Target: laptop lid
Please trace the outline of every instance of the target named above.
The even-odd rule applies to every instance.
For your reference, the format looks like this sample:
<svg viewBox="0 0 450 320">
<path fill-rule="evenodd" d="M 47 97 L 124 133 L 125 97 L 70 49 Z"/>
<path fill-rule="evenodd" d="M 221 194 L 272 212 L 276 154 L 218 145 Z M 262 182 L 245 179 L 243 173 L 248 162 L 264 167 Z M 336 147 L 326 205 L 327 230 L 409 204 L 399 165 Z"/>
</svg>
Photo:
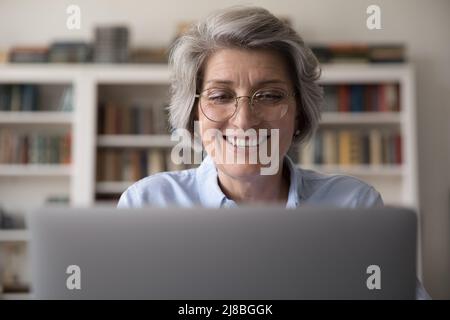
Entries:
<svg viewBox="0 0 450 320">
<path fill-rule="evenodd" d="M 349 209 L 300 207 L 296 209 L 272 207 L 245 207 L 229 209 L 179 208 L 115 209 L 99 208 L 93 209 L 55 208 L 41 208 L 30 215 L 33 293 L 35 298 L 44 299 L 266 299 L 414 299 L 416 279 L 416 216 L 412 210 L 395 208 Z"/>
</svg>

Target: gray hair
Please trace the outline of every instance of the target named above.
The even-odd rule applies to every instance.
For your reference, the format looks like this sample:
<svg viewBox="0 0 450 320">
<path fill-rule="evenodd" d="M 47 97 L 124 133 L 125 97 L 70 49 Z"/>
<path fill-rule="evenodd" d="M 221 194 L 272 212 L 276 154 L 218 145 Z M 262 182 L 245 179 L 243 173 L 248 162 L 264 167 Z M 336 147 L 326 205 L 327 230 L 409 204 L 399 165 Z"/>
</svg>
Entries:
<svg viewBox="0 0 450 320">
<path fill-rule="evenodd" d="M 170 52 L 169 60 L 172 70 L 171 100 L 168 107 L 171 129 L 184 128 L 193 133 L 195 116 L 195 94 L 200 90 L 202 75 L 202 68 L 207 58 L 216 51 L 223 48 L 260 49 L 273 49 L 285 56 L 289 67 L 292 71 L 292 79 L 295 87 L 297 100 L 297 125 L 300 132 L 294 135 L 294 142 L 302 142 L 308 140 L 318 127 L 323 96 L 323 91 L 316 81 L 320 78 L 321 71 L 318 61 L 312 52 L 305 44 L 300 35 L 284 22 L 265 9 L 258 7 L 231 7 L 214 13 L 190 28 L 188 32 L 175 41 Z"/>
</svg>

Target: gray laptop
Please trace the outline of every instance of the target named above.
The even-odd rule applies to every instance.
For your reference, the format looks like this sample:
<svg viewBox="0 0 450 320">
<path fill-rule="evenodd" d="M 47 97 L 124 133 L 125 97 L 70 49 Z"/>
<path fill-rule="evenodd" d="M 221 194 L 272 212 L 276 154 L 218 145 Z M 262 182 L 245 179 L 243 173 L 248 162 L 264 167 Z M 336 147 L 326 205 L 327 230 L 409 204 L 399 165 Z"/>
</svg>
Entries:
<svg viewBox="0 0 450 320">
<path fill-rule="evenodd" d="M 40 299 L 414 299 L 416 280 L 416 216 L 412 210 L 395 208 L 357 209 L 313 208 L 242 207 L 234 209 L 177 208 L 117 209 L 98 208 L 92 209 L 43 208 L 30 215 L 33 297 Z"/>
</svg>

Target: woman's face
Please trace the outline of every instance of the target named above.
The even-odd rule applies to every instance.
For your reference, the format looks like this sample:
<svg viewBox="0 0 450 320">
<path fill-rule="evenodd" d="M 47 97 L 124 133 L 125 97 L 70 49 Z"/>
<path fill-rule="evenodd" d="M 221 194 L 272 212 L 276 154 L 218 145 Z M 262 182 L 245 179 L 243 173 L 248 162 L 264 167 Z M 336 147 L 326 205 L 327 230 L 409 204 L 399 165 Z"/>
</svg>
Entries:
<svg viewBox="0 0 450 320">
<path fill-rule="evenodd" d="M 262 161 L 260 155 L 261 150 L 267 150 L 267 156 L 278 161 L 277 167 L 287 152 L 291 144 L 295 128 L 296 104 L 294 97 L 286 97 L 284 105 L 287 110 L 281 118 L 274 120 L 258 115 L 256 111 L 251 110 L 249 98 L 239 98 L 238 108 L 231 118 L 220 122 L 213 121 L 203 113 L 200 103 L 196 106 L 199 120 L 202 142 L 207 152 L 214 160 L 218 169 L 223 173 L 234 178 L 247 178 L 261 174 L 261 167 L 267 167 L 267 159 Z M 294 89 L 285 60 L 279 53 L 271 50 L 262 50 L 222 49 L 211 55 L 204 66 L 201 92 L 208 90 L 210 97 L 216 99 L 215 95 L 220 95 L 226 93 L 232 93 L 236 96 L 252 96 L 255 92 L 276 93 L 284 92 L 291 94 Z M 256 132 L 258 145 L 237 145 L 235 138 L 246 138 L 241 134 L 246 131 L 252 133 Z M 245 158 L 245 163 L 237 161 L 238 157 Z M 279 129 L 278 137 L 271 129 Z M 214 141 L 211 132 L 218 134 Z M 274 158 L 271 154 L 271 149 L 278 157 Z M 248 161 L 256 157 L 257 161 Z"/>
</svg>

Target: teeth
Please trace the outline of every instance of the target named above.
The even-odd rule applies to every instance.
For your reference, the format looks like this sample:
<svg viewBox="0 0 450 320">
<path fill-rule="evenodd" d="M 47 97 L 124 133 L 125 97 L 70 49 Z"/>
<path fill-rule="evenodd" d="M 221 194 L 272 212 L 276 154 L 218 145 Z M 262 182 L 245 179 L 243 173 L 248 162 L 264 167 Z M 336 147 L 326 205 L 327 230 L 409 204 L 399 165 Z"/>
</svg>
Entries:
<svg viewBox="0 0 450 320">
<path fill-rule="evenodd" d="M 226 136 L 226 140 L 231 144 L 234 146 L 241 147 L 241 148 L 246 147 L 255 147 L 264 142 L 269 137 L 265 136 L 260 136 L 259 139 L 243 139 L 231 136 Z"/>
</svg>

